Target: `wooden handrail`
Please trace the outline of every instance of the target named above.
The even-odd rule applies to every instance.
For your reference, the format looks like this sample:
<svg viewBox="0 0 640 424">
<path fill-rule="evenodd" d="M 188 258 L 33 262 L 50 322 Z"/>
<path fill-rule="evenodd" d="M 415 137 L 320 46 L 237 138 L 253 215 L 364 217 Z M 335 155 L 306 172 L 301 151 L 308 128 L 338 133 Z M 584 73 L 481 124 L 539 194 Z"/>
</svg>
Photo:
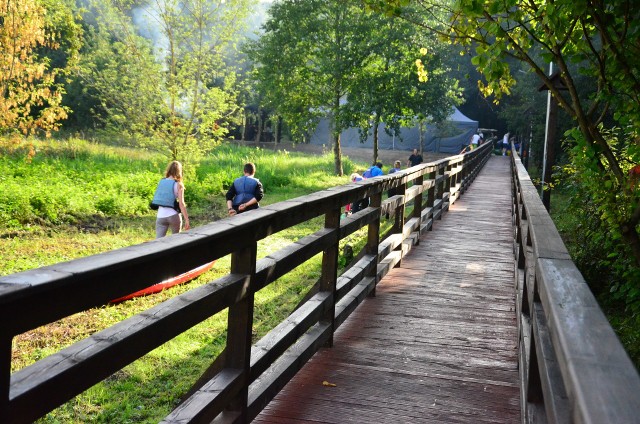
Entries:
<svg viewBox="0 0 640 424">
<path fill-rule="evenodd" d="M 469 153 L 419 165 L 393 174 L 332 188 L 275 204 L 206 225 L 172 236 L 117 250 L 6 276 L 0 278 L 0 396 L 0 423 L 24 423 L 33 421 L 176 336 L 222 310 L 228 309 L 229 320 L 225 361 L 222 370 L 171 413 L 164 422 L 209 422 L 217 416 L 243 423 L 253 419 L 285 384 L 320 347 L 331 344 L 334 331 L 366 296 L 373 294 L 377 283 L 406 253 L 418 241 L 420 233 L 431 228 L 434 219 L 438 219 L 462 193 L 489 158 L 492 150 L 486 145 Z M 177 296 L 95 334 L 16 372 L 11 373 L 11 343 L 16 335 L 110 301 L 229 254 L 232 258 L 230 272 L 221 278 Z M 323 254 L 320 291 L 254 345 L 250 346 L 254 293 L 319 253 Z M 324 228 L 264 258 L 256 258 L 256 242 L 277 232 L 320 216 L 326 217 Z M 337 276 L 338 241 L 367 225 L 368 229 L 365 255 L 343 275 Z M 399 218 L 391 236 L 380 242 L 380 214 L 388 212 Z M 339 219 L 342 206 L 364 198 L 371 198 L 369 207 L 345 219 Z M 382 194 L 392 188 L 401 188 L 400 194 L 382 202 Z M 411 200 L 414 204 L 412 215 L 405 221 L 404 207 Z"/>
<path fill-rule="evenodd" d="M 577 269 L 515 150 L 512 145 L 512 181 L 515 261 L 516 265 L 516 309 L 518 320 L 519 365 L 521 380 L 522 423 L 627 423 L 638 422 L 640 409 L 640 377 L 580 273 Z"/>
</svg>

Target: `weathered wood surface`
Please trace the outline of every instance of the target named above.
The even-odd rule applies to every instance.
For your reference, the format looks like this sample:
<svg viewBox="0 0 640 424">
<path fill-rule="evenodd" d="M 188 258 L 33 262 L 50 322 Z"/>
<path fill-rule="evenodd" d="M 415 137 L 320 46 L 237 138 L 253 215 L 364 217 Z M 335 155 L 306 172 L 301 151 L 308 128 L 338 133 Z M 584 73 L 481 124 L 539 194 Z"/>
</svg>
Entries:
<svg viewBox="0 0 640 424">
<path fill-rule="evenodd" d="M 512 423 L 520 422 L 520 401 L 517 353 L 517 335 L 514 293 L 513 237 L 509 165 L 508 158 L 492 157 L 474 182 L 431 231 L 424 233 L 418 246 L 378 283 L 375 297 L 366 299 L 334 334 L 334 347 L 320 350 L 253 422 L 264 423 Z M 336 386 L 324 386 L 324 381 Z"/>
</svg>

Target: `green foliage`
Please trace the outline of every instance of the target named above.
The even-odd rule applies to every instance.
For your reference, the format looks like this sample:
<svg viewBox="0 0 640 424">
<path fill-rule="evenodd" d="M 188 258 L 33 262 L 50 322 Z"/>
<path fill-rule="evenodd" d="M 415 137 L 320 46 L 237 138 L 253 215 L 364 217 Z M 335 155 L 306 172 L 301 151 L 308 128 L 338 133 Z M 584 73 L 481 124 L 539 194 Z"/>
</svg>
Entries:
<svg viewBox="0 0 640 424">
<path fill-rule="evenodd" d="M 640 195 L 634 191 L 619 190 L 615 189 L 616 181 L 612 178 L 602 179 L 602 173 L 594 147 L 587 144 L 579 131 L 575 130 L 568 133 L 572 138 L 569 148 L 571 161 L 563 170 L 564 184 L 573 195 L 569 212 L 581 217 L 573 237 L 578 238 L 573 256 L 578 265 L 588 276 L 587 280 L 598 284 L 597 292 L 607 291 L 611 293 L 611 297 L 622 302 L 635 314 L 640 314 L 640 267 L 635 262 L 634 257 L 629 245 L 622 242 L 623 236 L 620 223 L 628 221 L 633 211 L 633 205 L 638 202 Z M 619 156 L 632 158 L 625 165 L 624 171 L 628 172 L 634 160 L 635 148 L 619 141 L 621 132 L 615 128 L 609 131 L 602 129 L 611 148 Z M 603 279 L 602 275 L 611 275 L 609 279 Z"/>
<path fill-rule="evenodd" d="M 573 167 L 567 165 L 560 175 L 562 182 L 560 189 L 554 191 L 553 198 L 552 217 L 565 242 L 573 260 L 598 300 L 628 353 L 637 366 L 640 367 L 640 351 L 638 342 L 640 338 L 640 269 L 636 266 L 628 247 L 624 244 L 609 231 L 607 223 L 603 220 L 596 204 L 591 197 L 588 185 L 576 175 Z"/>
<path fill-rule="evenodd" d="M 331 140 L 326 141 L 335 147 L 335 174 L 343 175 L 339 135 L 350 120 L 345 114 L 345 106 L 340 104 L 343 97 L 354 93 L 356 80 L 367 73 L 367 65 L 373 61 L 372 53 L 384 40 L 377 30 L 381 20 L 366 13 L 356 1 L 329 1 L 311 0 L 303 2 L 287 0 L 273 4 L 269 11 L 269 18 L 264 27 L 264 35 L 247 49 L 250 58 L 256 63 L 255 77 L 258 82 L 257 88 L 264 98 L 264 106 L 272 107 L 277 115 L 282 117 L 287 122 L 295 136 L 303 136 L 315 127 L 320 117 L 328 116 L 332 123 Z"/>
<path fill-rule="evenodd" d="M 135 34 L 134 28 L 128 18 L 122 14 L 108 2 L 95 2 L 85 13 L 87 19 L 95 20 L 95 24 L 87 27 L 86 36 L 75 80 L 68 87 L 69 95 L 65 100 L 75 111 L 73 118 L 76 128 L 85 128 L 102 127 L 117 131 L 138 134 L 148 133 L 163 101 L 160 91 L 162 68 L 155 60 L 149 41 Z"/>
<path fill-rule="evenodd" d="M 87 21 L 91 21 L 87 33 L 87 42 L 84 46 L 77 81 L 68 88 L 72 96 L 67 101 L 77 109 L 76 123 L 86 128 L 91 121 L 81 121 L 89 115 L 95 124 L 113 131 L 124 132 L 135 135 L 138 145 L 162 152 L 171 160 L 179 160 L 186 164 L 195 164 L 227 134 L 229 126 L 237 120 L 236 113 L 239 109 L 236 69 L 226 63 L 226 52 L 233 49 L 248 10 L 249 0 L 198 0 L 131 3 L 133 2 L 105 1 L 91 1 L 86 13 Z"/>
<path fill-rule="evenodd" d="M 68 1 L 55 2 L 48 0 L 16 0 L 3 3 L 0 7 L 0 133 L 21 132 L 29 135 L 41 130 L 47 135 L 60 126 L 60 122 L 67 117 L 68 109 L 60 104 L 64 90 L 60 78 L 67 73 L 74 60 L 82 33 L 80 26 L 76 21 Z"/>
<path fill-rule="evenodd" d="M 378 125 L 384 121 L 386 133 L 400 135 L 400 125 L 411 126 L 418 121 L 440 124 L 450 115 L 453 106 L 461 103 L 461 91 L 443 62 L 443 56 L 449 52 L 446 46 L 434 37 L 430 37 L 408 22 L 378 16 L 371 30 L 368 59 L 363 67 L 363 71 L 355 75 L 353 84 L 348 94 L 342 117 L 345 126 L 358 126 L 363 142 L 369 134 L 373 133 L 374 153 L 373 161 L 377 160 Z"/>
<path fill-rule="evenodd" d="M 33 142 L 34 154 L 27 162 L 21 150 L 4 147 L 0 163 L 8 172 L 0 176 L 0 182 L 6 189 L 0 193 L 0 227 L 19 228 L 36 223 L 60 224 L 64 222 L 71 223 L 95 214 L 101 215 L 136 216 L 148 214 L 148 205 L 158 177 L 153 161 L 115 157 L 114 150 L 99 149 L 78 140 L 69 140 L 61 144 Z"/>
<path fill-rule="evenodd" d="M 640 4 L 623 1 L 614 1 L 607 4 L 561 0 L 550 2 L 543 0 L 524 1 L 514 0 L 509 2 L 466 0 L 443 3 L 429 0 L 417 2 L 423 14 L 431 16 L 441 11 L 450 12 L 448 20 L 429 22 L 426 28 L 475 52 L 473 62 L 485 80 L 479 82 L 480 89 L 487 96 L 492 95 L 497 102 L 501 96 L 510 94 L 516 81 L 512 74 L 512 63 L 520 62 L 533 71 L 573 121 L 585 144 L 585 154 L 592 159 L 587 165 L 608 190 L 608 196 L 594 196 L 593 201 L 599 202 L 608 197 L 604 204 L 597 203 L 601 216 L 621 233 L 621 241 L 628 245 L 638 266 L 640 266 L 640 234 L 637 229 L 640 222 L 640 203 L 635 195 L 630 193 L 628 175 L 624 172 L 629 160 L 633 165 L 640 163 L 640 159 L 634 151 L 640 132 L 640 92 L 638 88 L 638 70 L 640 66 L 640 22 L 636 17 L 640 10 Z M 623 154 L 620 146 L 614 147 L 607 131 L 616 128 L 617 145 L 627 146 L 627 153 Z M 553 62 L 559 73 L 556 81 L 545 72 L 549 62 Z M 403 9 L 397 12 L 407 19 L 415 15 Z"/>
</svg>

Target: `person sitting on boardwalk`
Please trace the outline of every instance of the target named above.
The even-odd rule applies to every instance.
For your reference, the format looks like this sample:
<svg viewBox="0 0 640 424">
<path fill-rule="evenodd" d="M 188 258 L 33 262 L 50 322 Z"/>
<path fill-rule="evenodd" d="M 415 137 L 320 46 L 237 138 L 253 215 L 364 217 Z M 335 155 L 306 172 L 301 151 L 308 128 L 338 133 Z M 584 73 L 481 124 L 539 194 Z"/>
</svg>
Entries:
<svg viewBox="0 0 640 424">
<path fill-rule="evenodd" d="M 234 182 L 227 192 L 226 197 L 228 209 L 228 213 L 230 216 L 250 210 L 259 208 L 259 202 L 263 197 L 264 193 L 262 184 L 259 180 L 255 178 L 256 166 L 252 163 L 246 163 L 244 166 L 244 175 L 234 180 Z"/>
<path fill-rule="evenodd" d="M 173 234 L 179 233 L 182 225 L 182 219 L 184 219 L 184 229 L 188 230 L 190 226 L 189 218 L 184 200 L 184 193 L 185 187 L 183 181 L 182 166 L 180 162 L 176 161 L 172 161 L 168 166 L 165 172 L 165 178 L 161 179 L 156 189 L 152 203 L 152 208 L 157 207 L 156 230 L 156 238 L 165 237 L 170 227 Z"/>
</svg>

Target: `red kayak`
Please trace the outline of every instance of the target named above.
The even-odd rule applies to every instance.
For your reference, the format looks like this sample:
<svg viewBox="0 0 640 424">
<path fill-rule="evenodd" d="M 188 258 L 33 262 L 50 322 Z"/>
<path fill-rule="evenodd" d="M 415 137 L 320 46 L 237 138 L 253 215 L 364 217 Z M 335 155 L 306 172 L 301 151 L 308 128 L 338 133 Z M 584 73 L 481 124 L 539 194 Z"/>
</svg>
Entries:
<svg viewBox="0 0 640 424">
<path fill-rule="evenodd" d="M 128 295 L 111 301 L 108 303 L 117 303 L 137 297 L 139 297 L 157 293 L 163 290 L 189 281 L 206 272 L 212 268 L 216 261 L 213 261 L 189 271 L 151 286 Z"/>
</svg>

